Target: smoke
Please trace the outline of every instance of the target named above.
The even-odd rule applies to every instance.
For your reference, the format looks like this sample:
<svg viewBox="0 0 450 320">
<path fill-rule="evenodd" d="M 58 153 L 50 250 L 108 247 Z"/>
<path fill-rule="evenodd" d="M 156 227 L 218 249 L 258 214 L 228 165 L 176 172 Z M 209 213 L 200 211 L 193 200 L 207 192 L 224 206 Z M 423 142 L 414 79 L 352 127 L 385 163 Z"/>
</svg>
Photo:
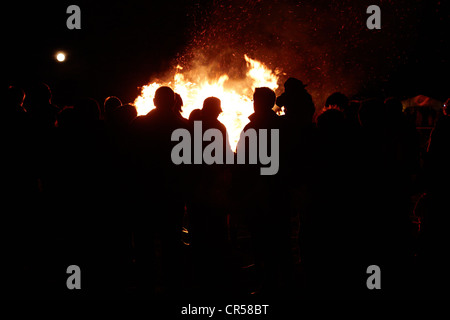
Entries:
<svg viewBox="0 0 450 320">
<path fill-rule="evenodd" d="M 297 77 L 308 85 L 307 89 L 312 94 L 317 108 L 321 108 L 327 96 L 336 91 L 352 96 L 360 91 L 364 84 L 372 80 L 385 81 L 389 76 L 389 71 L 403 58 L 410 42 L 412 32 L 405 33 L 395 22 L 399 17 L 409 29 L 414 24 L 407 24 L 415 18 L 416 11 L 420 10 L 419 1 L 412 13 L 406 1 L 378 1 L 382 11 L 382 30 L 368 30 L 366 26 L 367 8 L 374 1 L 299 1 L 277 0 L 265 1 L 235 0 L 233 1 L 197 1 L 189 14 L 191 19 L 191 40 L 185 51 L 177 62 L 193 70 L 204 70 L 212 80 L 223 74 L 228 74 L 231 79 L 242 79 L 245 75 L 245 67 L 244 54 L 265 64 L 273 70 L 277 69 L 281 71 L 279 92 L 286 77 Z"/>
</svg>

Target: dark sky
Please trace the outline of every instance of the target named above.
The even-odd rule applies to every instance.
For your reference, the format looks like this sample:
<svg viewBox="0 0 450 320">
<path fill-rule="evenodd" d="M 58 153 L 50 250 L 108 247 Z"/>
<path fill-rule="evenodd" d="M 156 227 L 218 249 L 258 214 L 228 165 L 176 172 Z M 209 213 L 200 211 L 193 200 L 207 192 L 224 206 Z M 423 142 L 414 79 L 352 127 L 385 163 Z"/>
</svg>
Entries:
<svg viewBox="0 0 450 320">
<path fill-rule="evenodd" d="M 64 104 L 74 96 L 90 96 L 100 100 L 109 95 L 117 95 L 127 102 L 132 101 L 139 93 L 137 87 L 146 84 L 150 79 L 166 72 L 177 61 L 188 64 L 201 59 L 202 63 L 211 63 L 220 59 L 221 72 L 236 64 L 232 57 L 245 53 L 268 64 L 272 68 L 280 68 L 289 75 L 302 78 L 316 95 L 324 95 L 338 90 L 350 95 L 374 92 L 382 88 L 385 94 L 402 96 L 425 94 L 443 100 L 448 96 L 448 10 L 441 1 L 402 0 L 398 1 L 349 1 L 293 1 L 283 0 L 261 1 L 172 1 L 62 1 L 14 2 L 2 5 L 2 30 L 3 34 L 2 85 L 13 83 L 26 87 L 37 81 L 44 81 L 52 87 L 56 103 Z M 371 4 L 380 5 L 382 12 L 382 30 L 368 31 L 365 22 L 368 16 L 364 10 Z M 66 7 L 75 3 L 81 7 L 81 30 L 67 30 L 66 25 Z M 59 49 L 67 52 L 67 62 L 57 63 L 53 56 Z"/>
<path fill-rule="evenodd" d="M 137 94 L 136 87 L 145 83 L 153 73 L 157 72 L 183 48 L 185 41 L 184 31 L 187 24 L 185 8 L 170 1 L 165 1 L 161 4 L 151 1 L 140 2 L 118 1 L 89 1 L 77 3 L 81 9 L 81 30 L 68 30 L 66 26 L 66 9 L 73 1 L 40 1 L 32 4 L 16 2 L 8 5 L 6 17 L 6 43 L 7 57 L 5 68 L 6 80 L 28 84 L 36 80 L 43 80 L 51 86 L 56 96 L 58 91 L 64 90 L 66 95 L 87 95 L 99 98 L 105 95 L 115 94 L 130 97 Z M 65 63 L 57 63 L 54 58 L 54 53 L 59 50 L 64 50 L 68 55 Z"/>
</svg>

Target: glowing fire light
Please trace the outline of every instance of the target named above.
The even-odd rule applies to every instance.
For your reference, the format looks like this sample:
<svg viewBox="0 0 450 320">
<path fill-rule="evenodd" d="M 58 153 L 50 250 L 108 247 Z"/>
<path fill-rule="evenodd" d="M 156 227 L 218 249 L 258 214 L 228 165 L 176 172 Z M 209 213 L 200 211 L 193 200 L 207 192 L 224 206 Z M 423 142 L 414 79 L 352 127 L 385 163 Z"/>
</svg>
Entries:
<svg viewBox="0 0 450 320">
<path fill-rule="evenodd" d="M 167 85 L 173 88 L 176 93 L 180 94 L 183 100 L 182 115 L 187 119 L 191 111 L 197 108 L 202 108 L 203 102 L 207 97 L 214 96 L 220 99 L 223 112 L 220 115 L 218 119 L 226 126 L 228 132 L 231 147 L 235 150 L 241 132 L 245 125 L 249 122 L 248 118 L 253 112 L 253 107 L 252 100 L 253 92 L 256 87 L 268 87 L 275 91 L 278 87 L 278 71 L 273 72 L 260 62 L 252 59 L 244 55 L 247 67 L 246 79 L 235 80 L 229 79 L 229 76 L 225 74 L 214 80 L 209 80 L 206 74 L 204 76 L 200 70 L 190 70 L 200 79 L 195 82 L 187 80 L 187 76 L 183 73 L 181 65 L 177 67 L 172 81 L 167 83 L 161 82 L 154 82 L 142 87 L 141 95 L 133 102 L 137 109 L 138 115 L 144 115 L 154 108 L 153 99 L 156 89 L 162 85 Z"/>
</svg>

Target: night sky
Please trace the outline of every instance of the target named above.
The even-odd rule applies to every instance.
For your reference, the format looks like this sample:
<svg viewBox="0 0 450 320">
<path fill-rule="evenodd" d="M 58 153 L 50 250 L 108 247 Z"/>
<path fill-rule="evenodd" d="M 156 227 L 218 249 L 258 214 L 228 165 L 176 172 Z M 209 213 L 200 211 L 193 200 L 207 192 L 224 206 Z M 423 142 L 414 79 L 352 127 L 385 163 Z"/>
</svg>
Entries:
<svg viewBox="0 0 450 320">
<path fill-rule="evenodd" d="M 375 94 L 404 97 L 422 94 L 441 100 L 448 98 L 448 32 L 449 12 L 443 1 L 402 0 L 398 1 L 359 1 L 354 0 L 326 1 L 272 1 L 82 1 L 74 2 L 62 1 L 14 2 L 2 5 L 2 30 L 3 34 L 2 85 L 16 84 L 26 88 L 36 81 L 44 81 L 52 87 L 55 104 L 69 104 L 72 97 L 88 96 L 101 100 L 110 95 L 117 95 L 125 102 L 132 102 L 139 93 L 138 88 L 156 77 L 160 77 L 178 63 L 188 67 L 199 63 L 213 66 L 218 76 L 222 71 L 239 78 L 243 53 L 283 72 L 281 83 L 287 76 L 295 76 L 307 83 L 317 105 L 333 91 L 341 91 L 351 96 L 362 97 Z M 381 7 L 381 30 L 368 30 L 366 26 L 366 9 L 371 3 Z M 68 30 L 66 8 L 73 3 L 81 7 L 81 30 Z M 67 52 L 67 61 L 59 64 L 53 57 L 59 49 Z"/>
</svg>

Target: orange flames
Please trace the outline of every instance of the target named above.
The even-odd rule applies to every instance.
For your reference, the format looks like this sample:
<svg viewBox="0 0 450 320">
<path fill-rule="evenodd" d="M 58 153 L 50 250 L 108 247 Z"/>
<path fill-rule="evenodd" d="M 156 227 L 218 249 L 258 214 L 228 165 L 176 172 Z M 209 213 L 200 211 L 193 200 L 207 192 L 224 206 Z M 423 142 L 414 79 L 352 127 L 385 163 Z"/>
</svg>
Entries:
<svg viewBox="0 0 450 320">
<path fill-rule="evenodd" d="M 278 70 L 272 71 L 263 64 L 244 55 L 247 69 L 246 78 L 237 80 L 231 79 L 225 74 L 221 75 L 218 79 L 212 80 L 208 79 L 207 73 L 202 70 L 191 70 L 188 75 L 184 73 L 182 66 L 177 66 L 176 71 L 173 77 L 173 81 L 167 83 L 161 82 L 154 82 L 142 87 L 141 95 L 134 102 L 139 115 L 144 115 L 154 108 L 153 101 L 154 94 L 157 88 L 162 85 L 167 85 L 173 88 L 176 93 L 180 94 L 183 100 L 182 114 L 187 119 L 191 111 L 197 108 L 202 108 L 203 102 L 207 97 L 214 96 L 220 99 L 223 112 L 220 114 L 219 119 L 226 127 L 228 132 L 231 147 L 235 150 L 241 131 L 249 121 L 247 117 L 253 113 L 253 107 L 252 100 L 253 92 L 256 87 L 268 87 L 275 91 L 278 87 L 278 76 L 280 72 Z M 197 79 L 188 81 L 187 78 L 192 78 L 191 73 Z"/>
</svg>

